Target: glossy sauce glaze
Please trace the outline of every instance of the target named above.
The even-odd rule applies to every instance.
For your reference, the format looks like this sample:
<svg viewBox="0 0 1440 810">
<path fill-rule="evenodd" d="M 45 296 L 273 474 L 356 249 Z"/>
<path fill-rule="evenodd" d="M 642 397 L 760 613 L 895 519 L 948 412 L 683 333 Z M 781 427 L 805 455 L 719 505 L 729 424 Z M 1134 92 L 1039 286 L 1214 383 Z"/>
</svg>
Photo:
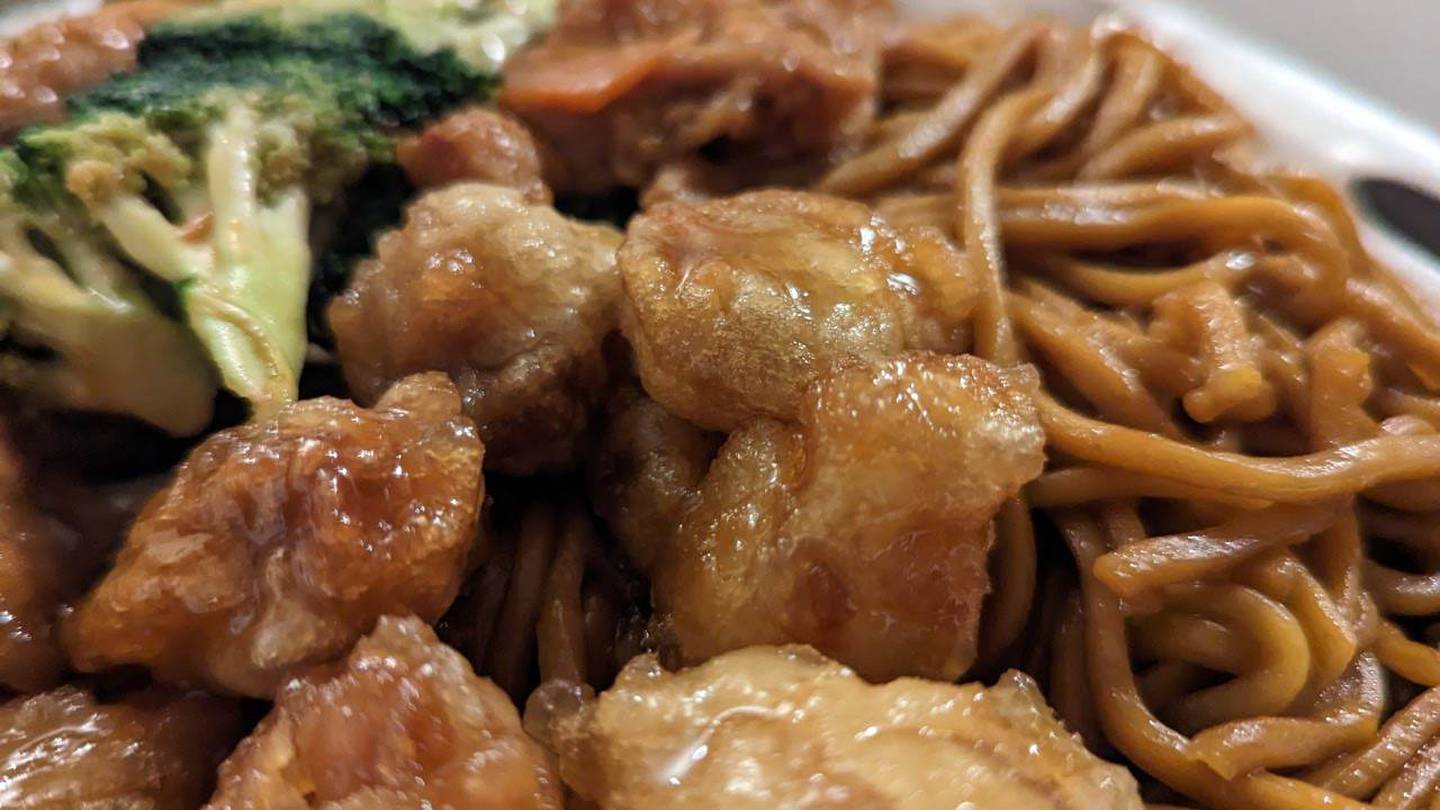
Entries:
<svg viewBox="0 0 1440 810">
<path fill-rule="evenodd" d="M 487 449 L 487 468 L 515 475 L 572 467 L 594 407 L 598 405 L 608 379 L 601 343 L 614 326 L 621 285 L 614 254 L 622 236 L 611 228 L 569 220 L 548 206 L 531 204 L 520 191 L 493 185 L 462 183 L 425 194 L 410 207 L 405 225 L 379 240 L 376 259 L 361 266 L 349 289 L 331 305 L 330 316 L 347 382 L 359 400 L 368 403 L 405 374 L 443 369 L 458 386 L 467 416 L 475 420 Z"/>
<path fill-rule="evenodd" d="M 255 808 L 345 807 L 349 810 L 383 810 L 404 807 L 445 807 L 475 810 L 560 810 L 562 789 L 541 749 L 522 730 L 519 716 L 507 696 L 486 679 L 478 678 L 462 656 L 440 643 L 428 625 L 416 618 L 382 618 L 373 632 L 358 642 L 346 660 L 312 670 L 284 685 L 269 714 L 220 769 L 220 785 L 206 810 L 251 810 Z"/>
<path fill-rule="evenodd" d="M 609 474 L 601 483 L 624 511 L 612 528 L 637 532 L 620 538 L 639 560 L 647 560 L 661 637 L 675 643 L 682 661 L 693 662 L 752 644 L 807 643 L 850 664 L 866 677 L 881 680 L 905 674 L 954 679 L 973 661 L 981 602 L 989 586 L 985 562 L 993 539 L 991 521 L 1000 504 L 1041 471 L 1044 439 L 1030 398 L 1038 382 L 1029 369 L 1002 369 L 975 358 L 913 352 L 883 361 L 849 361 L 816 382 L 802 396 L 793 422 L 757 418 L 730 434 L 708 465 L 706 441 L 698 429 L 637 399 L 614 421 L 618 431 L 606 439 Z M 647 527 L 636 519 L 648 515 L 656 521 Z"/>
<path fill-rule="evenodd" d="M 571 716 L 562 713 L 552 724 L 563 776 L 580 796 L 615 810 L 660 810 L 664 808 L 880 808 L 896 810 L 948 807 L 1066 808 L 1070 810 L 1140 810 L 1133 778 L 1122 768 L 1096 759 L 1052 714 L 1031 678 L 1013 670 L 989 688 L 903 678 L 880 686 L 866 684 L 852 672 L 804 647 L 756 647 L 720 656 L 693 670 L 667 673 L 652 656 L 638 657 L 623 671 L 613 688 Z"/>
<path fill-rule="evenodd" d="M 119 702 L 99 703 L 85 690 L 67 686 L 48 692 L 17 699 L 0 706 L 0 805 L 9 808 L 146 808 L 150 810 L 192 810 L 208 795 L 215 781 L 215 769 L 242 732 L 240 712 L 236 703 L 196 693 L 185 695 L 155 690 L 133 694 Z"/>
<path fill-rule="evenodd" d="M 793 419 L 802 391 L 829 365 L 848 358 L 880 359 L 908 349 L 959 351 L 967 343 L 966 321 L 974 302 L 974 289 L 959 253 L 936 233 L 922 229 L 900 232 L 861 204 L 822 195 L 789 190 L 757 191 L 704 203 L 662 203 L 633 220 L 618 258 L 627 289 L 620 325 L 635 351 L 637 368 L 649 394 L 673 413 L 707 429 L 732 430 L 754 416 Z"/>
<path fill-rule="evenodd" d="M 92 14 L 43 23 L 8 41 L 0 42 L 0 137 L 6 136 L 31 123 L 55 121 L 64 117 L 65 97 L 134 66 L 136 50 L 146 26 L 186 6 L 186 0 L 129 0 L 108 5 Z"/>
<path fill-rule="evenodd" d="M 371 411 L 325 397 L 289 406 L 272 421 L 252 423 L 215 434 L 203 443 L 134 523 L 112 571 L 81 601 L 62 629 L 73 665 L 84 672 L 142 663 L 165 681 L 266 698 L 294 669 L 338 657 L 383 614 L 414 613 L 433 621 L 451 604 L 473 559 L 483 487 L 480 471 L 483 449 L 473 424 L 461 414 L 458 393 L 442 375 L 429 374 L 402 380 Z"/>
</svg>

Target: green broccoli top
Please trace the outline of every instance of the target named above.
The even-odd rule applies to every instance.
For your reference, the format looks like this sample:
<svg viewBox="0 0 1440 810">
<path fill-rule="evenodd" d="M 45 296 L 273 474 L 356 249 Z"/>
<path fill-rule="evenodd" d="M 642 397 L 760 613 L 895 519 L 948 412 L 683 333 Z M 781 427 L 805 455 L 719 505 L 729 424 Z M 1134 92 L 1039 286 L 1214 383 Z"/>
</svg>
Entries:
<svg viewBox="0 0 1440 810">
<path fill-rule="evenodd" d="M 59 405 L 130 413 L 177 433 L 198 430 L 210 413 L 203 393 L 215 375 L 263 416 L 294 398 L 306 345 L 306 297 L 312 270 L 308 227 L 313 206 L 328 203 L 372 166 L 393 161 L 393 135 L 467 101 L 486 97 L 495 80 L 485 61 L 462 57 L 437 31 L 464 42 L 494 17 L 416 21 L 417 10 L 446 11 L 452 0 L 315 0 L 297 5 L 270 0 L 237 0 L 159 24 L 149 32 L 138 53 L 138 69 L 72 98 L 69 121 L 24 130 L 0 158 L 0 243 L 0 332 L 17 352 L 0 350 L 0 380 L 35 391 Z M 185 325 L 204 353 L 181 347 L 186 332 L 146 295 L 139 274 L 173 284 Z M 169 413 L 161 389 L 178 390 L 176 357 L 207 356 L 215 371 L 190 367 L 183 414 Z M 66 329 L 53 329 L 54 297 L 62 287 L 70 297 Z M 137 357 L 130 346 L 166 346 L 165 356 Z M 66 375 L 67 385 L 38 385 L 36 379 Z M 149 394 L 111 390 L 126 379 Z M 65 234 L 65 250 L 54 249 L 51 233 Z M 123 317 L 101 309 L 123 299 Z M 108 292 L 98 295 L 92 281 L 103 276 Z"/>
<path fill-rule="evenodd" d="M 153 28 L 139 51 L 139 69 L 71 99 L 69 123 L 25 131 L 16 139 L 15 155 L 29 171 L 19 193 L 53 193 L 57 183 L 86 200 L 97 190 L 73 187 L 77 178 L 65 177 L 78 161 L 97 159 L 122 171 L 116 182 L 175 188 L 193 168 L 184 158 L 202 145 L 208 127 L 237 103 L 253 107 L 263 121 L 260 148 L 262 192 L 301 183 L 318 203 L 326 201 L 370 162 L 391 160 L 393 131 L 422 122 L 466 100 L 484 97 L 493 85 L 493 76 L 473 69 L 446 50 L 424 55 L 408 45 L 399 33 L 363 15 L 347 14 L 291 25 L 264 13 L 173 22 Z"/>
<path fill-rule="evenodd" d="M 349 14 L 364 16 L 400 33 L 409 45 L 422 53 L 451 52 L 472 68 L 486 72 L 497 71 L 509 54 L 538 32 L 552 26 L 556 13 L 556 0 L 305 0 L 223 0 L 213 6 L 191 13 L 190 18 L 222 19 L 233 16 L 263 12 L 287 25 L 300 25 L 317 19 Z"/>
</svg>

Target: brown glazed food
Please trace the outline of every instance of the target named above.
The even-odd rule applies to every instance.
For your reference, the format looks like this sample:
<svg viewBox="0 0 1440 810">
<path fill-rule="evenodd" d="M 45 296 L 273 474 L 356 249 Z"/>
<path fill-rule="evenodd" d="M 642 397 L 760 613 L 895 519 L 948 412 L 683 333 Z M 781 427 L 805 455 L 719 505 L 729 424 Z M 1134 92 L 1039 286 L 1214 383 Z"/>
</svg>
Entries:
<svg viewBox="0 0 1440 810">
<path fill-rule="evenodd" d="M 416 619 L 381 618 L 374 632 L 357 643 L 347 660 L 318 668 L 290 682 L 278 693 L 275 707 L 220 769 L 220 785 L 207 810 L 342 808 L 349 810 L 434 807 L 473 810 L 561 810 L 562 791 L 545 754 L 525 733 L 510 699 L 488 680 L 477 677 L 463 657 L 439 642 L 428 625 Z"/>
<path fill-rule="evenodd" d="M 28 500 L 18 463 L 6 447 L 0 447 L 0 687 L 22 692 L 37 691 L 56 684 L 66 664 L 55 629 L 60 605 L 76 585 L 75 565 L 66 561 L 72 545 L 59 526 L 45 519 Z M 4 441 L 4 432 L 0 430 L 0 442 Z"/>
<path fill-rule="evenodd" d="M 848 358 L 881 359 L 911 348 L 950 352 L 963 350 L 975 294 L 963 259 L 948 241 L 928 228 L 899 232 L 864 205 L 828 196 L 793 190 L 766 190 L 708 202 L 663 204 L 635 218 L 619 255 L 626 288 L 621 327 L 636 353 L 636 364 L 648 393 L 670 411 L 708 429 L 732 430 L 753 416 L 793 419 L 803 389 L 833 363 Z"/>
<path fill-rule="evenodd" d="M 211 436 L 178 469 L 173 483 L 153 499 L 131 529 L 112 571 L 80 604 L 62 628 L 67 649 L 78 669 L 91 672 L 124 664 L 144 664 L 165 681 L 266 698 L 293 670 L 340 656 L 384 614 L 407 611 L 433 621 L 450 605 L 470 565 L 483 493 L 482 446 L 473 424 L 460 414 L 459 396 L 442 374 L 403 379 L 369 411 L 329 397 L 307 400 L 285 408 L 274 420 L 233 428 Z"/>
<path fill-rule="evenodd" d="M 858 141 L 874 115 L 873 94 L 878 86 L 880 46 L 891 13 L 890 4 L 882 0 L 582 0 L 565 4 L 555 30 L 537 47 L 521 53 L 507 67 L 501 102 L 522 117 L 552 149 L 560 163 L 553 182 L 571 192 L 595 192 L 616 185 L 644 186 L 659 167 L 722 139 L 742 148 L 749 160 L 779 165 L 824 158 Z"/>
<path fill-rule="evenodd" d="M 981 601 L 988 590 L 987 557 L 993 538 L 992 520 L 999 505 L 1041 472 L 1044 439 L 1031 398 L 1039 382 L 1030 368 L 1003 369 L 973 357 L 915 353 L 876 363 L 852 362 L 818 381 L 804 394 L 794 423 L 759 418 L 731 434 L 675 518 L 648 528 L 652 540 L 628 539 L 626 546 L 653 560 L 649 569 L 662 631 L 677 643 L 683 660 L 694 662 L 751 644 L 808 643 L 875 681 L 910 674 L 949 680 L 963 674 L 973 661 Z M 610 482 L 629 509 L 662 514 L 675 508 L 674 488 L 696 469 L 692 454 L 664 463 L 643 440 L 612 463 L 635 477 Z"/>
<path fill-rule="evenodd" d="M 41 24 L 8 41 L 0 42 L 0 139 L 30 124 L 59 120 L 65 115 L 65 96 L 101 82 L 112 74 L 134 68 L 136 50 L 147 26 L 184 7 L 188 0 L 130 0 L 109 4 L 94 13 Z"/>
<path fill-rule="evenodd" d="M 605 431 L 591 469 L 591 493 L 595 511 L 606 521 L 632 562 L 648 571 L 670 540 L 670 532 L 693 500 L 723 440 L 723 434 L 705 432 L 666 410 L 637 388 L 620 390 L 609 405 Z"/>
<path fill-rule="evenodd" d="M 621 283 L 613 258 L 621 236 L 611 228 L 570 221 L 548 206 L 532 205 L 515 189 L 468 183 L 429 193 L 410 206 L 406 224 L 379 240 L 376 259 L 360 267 L 348 290 L 331 305 L 329 315 L 347 380 L 358 401 L 371 402 L 395 380 L 419 371 L 444 370 L 459 388 L 466 414 L 475 420 L 487 447 L 487 468 L 512 475 L 573 467 L 593 409 L 603 395 L 607 377 L 601 342 L 614 328 Z"/>
<path fill-rule="evenodd" d="M 233 702 L 196 693 L 181 695 L 154 690 L 135 694 L 117 702 L 101 704 L 82 689 L 69 686 L 12 701 L 0 706 L 0 807 L 99 810 L 192 810 L 205 800 L 214 783 L 216 768 L 242 731 L 239 709 Z"/>
<path fill-rule="evenodd" d="M 462 109 L 428 126 L 418 134 L 404 137 L 396 144 L 396 158 L 410 181 L 420 188 L 432 188 L 465 181 L 487 183 L 512 188 L 523 193 L 528 203 L 549 203 L 552 196 L 543 179 L 541 151 L 528 130 L 513 117 L 492 109 L 477 106 Z"/>
<path fill-rule="evenodd" d="M 884 810 L 929 810 L 933 808 L 1013 808 L 1083 810 L 1141 810 L 1134 779 L 1124 768 L 1097 759 L 1056 719 L 1031 677 L 1011 670 L 990 688 L 907 678 L 873 686 L 807 647 L 755 647 L 723 655 L 692 670 L 670 673 L 661 668 L 653 655 L 632 660 L 612 688 L 574 715 L 554 722 L 563 777 L 580 796 L 611 810 L 735 810 L 789 807 Z"/>
</svg>

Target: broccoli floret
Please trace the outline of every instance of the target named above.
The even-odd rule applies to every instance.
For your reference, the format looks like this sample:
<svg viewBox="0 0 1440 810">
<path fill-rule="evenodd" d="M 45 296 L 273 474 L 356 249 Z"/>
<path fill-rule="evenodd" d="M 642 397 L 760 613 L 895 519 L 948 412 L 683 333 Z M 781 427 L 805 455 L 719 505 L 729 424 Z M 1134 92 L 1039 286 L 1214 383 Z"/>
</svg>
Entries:
<svg viewBox="0 0 1440 810">
<path fill-rule="evenodd" d="M 47 261 L 79 294 L 111 295 L 110 290 L 125 290 L 128 318 L 144 312 L 157 324 L 170 324 L 177 344 L 184 347 L 187 335 L 146 303 L 133 274 L 136 269 L 173 285 L 181 313 L 226 387 L 250 403 L 259 418 L 294 400 L 306 348 L 306 297 L 311 284 L 310 215 L 313 206 L 329 203 L 371 164 L 393 160 L 393 133 L 488 92 L 494 79 L 446 50 L 424 51 L 375 17 L 351 13 L 295 20 L 271 12 L 216 16 L 208 13 L 153 28 L 138 53 L 139 69 L 73 99 L 68 123 L 24 131 L 3 160 L 13 168 L 3 205 L 16 212 L 13 239 L 23 243 L 40 235 L 61 246 L 63 263 L 32 251 L 17 266 Z M 73 329 L 42 329 L 44 304 L 32 287 L 0 290 L 15 311 L 11 333 L 17 342 L 53 351 L 57 371 L 119 369 L 118 351 L 133 365 L 170 362 L 132 356 L 155 345 L 80 345 L 68 331 L 89 335 L 102 329 L 72 317 Z M 131 413 L 177 433 L 198 431 L 204 420 L 157 416 L 147 396 L 37 384 L 30 388 L 63 405 Z M 71 265 L 104 265 L 104 290 Z M 122 388 L 142 380 L 119 374 L 107 380 Z M 198 355 L 192 347 L 167 348 L 164 356 Z M 213 387 L 203 363 L 188 371 Z"/>
<path fill-rule="evenodd" d="M 72 408 L 134 415 L 178 436 L 196 433 L 209 424 L 216 388 L 214 373 L 201 350 L 185 326 L 166 316 L 140 287 L 133 272 L 79 223 L 58 213 L 37 213 L 14 203 L 4 191 L 20 180 L 24 169 L 7 159 L 0 169 L 0 332 L 10 345 L 29 348 L 0 355 L 0 382 Z"/>
<path fill-rule="evenodd" d="M 292 0 L 223 0 L 214 6 L 197 14 L 214 18 L 263 10 L 288 24 L 302 24 L 324 16 L 346 13 L 365 16 L 401 33 L 409 45 L 426 54 L 442 51 L 452 52 L 472 68 L 491 71 L 499 67 L 508 55 L 537 33 L 550 27 L 556 16 L 556 0 L 309 0 L 303 3 Z"/>
</svg>

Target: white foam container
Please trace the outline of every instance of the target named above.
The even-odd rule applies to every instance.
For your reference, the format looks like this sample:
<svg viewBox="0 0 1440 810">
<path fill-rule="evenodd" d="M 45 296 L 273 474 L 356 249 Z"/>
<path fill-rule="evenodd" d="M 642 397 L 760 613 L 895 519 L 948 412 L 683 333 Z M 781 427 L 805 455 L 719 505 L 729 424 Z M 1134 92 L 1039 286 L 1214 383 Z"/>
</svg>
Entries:
<svg viewBox="0 0 1440 810">
<path fill-rule="evenodd" d="M 1081 24 L 1105 13 L 1138 26 L 1193 68 L 1255 123 L 1276 158 L 1324 176 L 1343 189 L 1356 177 L 1381 177 L 1400 180 L 1440 198 L 1440 53 L 1434 42 L 1440 31 L 1440 0 L 1118 0 L 896 0 L 903 13 L 914 18 L 933 18 L 974 11 L 1003 19 L 1036 13 L 1053 14 Z M 1369 249 L 1440 306 L 1440 259 L 1363 219 L 1362 228 Z M 5 36 L 46 17 L 95 7 L 100 0 L 0 0 L 0 36 Z"/>
</svg>

